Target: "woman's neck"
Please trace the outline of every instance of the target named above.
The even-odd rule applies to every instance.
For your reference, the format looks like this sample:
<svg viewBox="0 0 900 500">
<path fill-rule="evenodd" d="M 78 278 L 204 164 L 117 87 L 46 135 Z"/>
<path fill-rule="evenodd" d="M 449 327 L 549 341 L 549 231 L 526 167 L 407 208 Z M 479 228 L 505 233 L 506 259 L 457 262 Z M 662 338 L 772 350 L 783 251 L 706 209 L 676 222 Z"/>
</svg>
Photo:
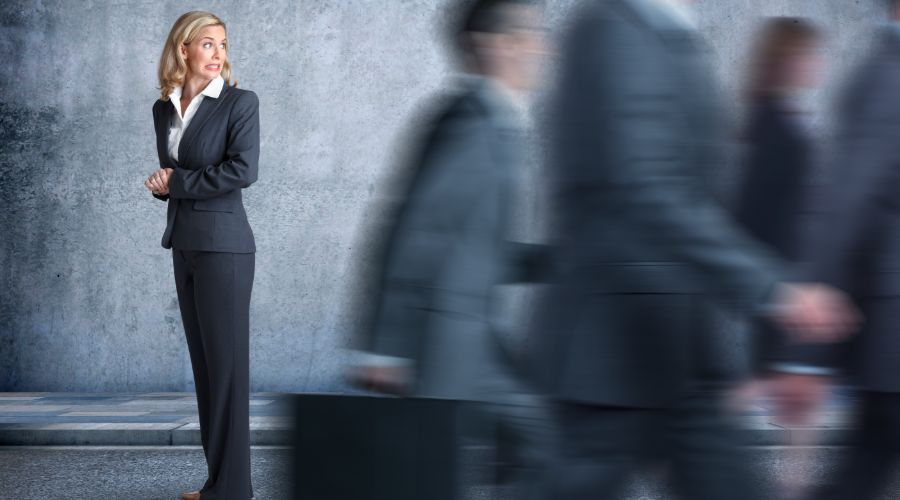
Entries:
<svg viewBox="0 0 900 500">
<path fill-rule="evenodd" d="M 188 74 L 185 78 L 181 97 L 183 101 L 189 102 L 204 89 L 208 86 L 211 80 L 201 77 L 195 76 Z"/>
</svg>

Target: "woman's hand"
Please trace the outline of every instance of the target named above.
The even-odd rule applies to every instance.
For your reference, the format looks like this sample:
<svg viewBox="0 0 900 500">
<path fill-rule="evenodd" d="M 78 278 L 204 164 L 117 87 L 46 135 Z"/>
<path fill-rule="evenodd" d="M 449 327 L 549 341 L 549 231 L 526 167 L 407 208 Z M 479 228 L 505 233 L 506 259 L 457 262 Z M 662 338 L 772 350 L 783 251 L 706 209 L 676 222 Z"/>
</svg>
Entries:
<svg viewBox="0 0 900 500">
<path fill-rule="evenodd" d="M 153 194 L 160 195 L 164 195 L 168 194 L 168 186 L 169 178 L 173 170 L 170 168 L 163 168 L 152 173 L 145 182 L 144 184 Z"/>
</svg>

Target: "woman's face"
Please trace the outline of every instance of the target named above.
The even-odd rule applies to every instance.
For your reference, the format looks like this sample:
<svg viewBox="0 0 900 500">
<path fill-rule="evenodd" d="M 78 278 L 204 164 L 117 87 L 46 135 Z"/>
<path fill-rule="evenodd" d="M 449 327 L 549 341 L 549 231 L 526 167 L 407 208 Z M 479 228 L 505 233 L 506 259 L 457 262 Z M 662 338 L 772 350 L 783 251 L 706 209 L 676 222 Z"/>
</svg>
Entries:
<svg viewBox="0 0 900 500">
<path fill-rule="evenodd" d="M 823 73 L 825 66 L 825 59 L 823 49 L 818 43 L 812 43 L 807 46 L 794 52 L 788 60 L 785 68 L 784 81 L 786 87 L 795 90 L 815 88 L 821 83 Z"/>
<path fill-rule="evenodd" d="M 221 26 L 207 26 L 201 30 L 197 37 L 191 42 L 182 46 L 182 53 L 185 58 L 188 70 L 187 77 L 199 77 L 209 80 L 216 78 L 220 74 L 227 59 L 227 44 L 225 28 Z"/>
</svg>

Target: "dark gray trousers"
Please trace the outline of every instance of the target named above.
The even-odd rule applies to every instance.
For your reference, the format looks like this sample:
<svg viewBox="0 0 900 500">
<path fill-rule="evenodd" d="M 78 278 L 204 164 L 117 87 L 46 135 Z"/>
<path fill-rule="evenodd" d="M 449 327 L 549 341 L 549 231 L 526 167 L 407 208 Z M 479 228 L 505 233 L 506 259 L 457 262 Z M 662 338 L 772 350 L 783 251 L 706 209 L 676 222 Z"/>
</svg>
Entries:
<svg viewBox="0 0 900 500">
<path fill-rule="evenodd" d="M 208 466 L 208 478 L 201 490 L 203 500 L 232 499 L 246 499 L 252 496 L 250 473 L 249 414 L 249 309 L 255 265 L 255 254 L 243 254 L 173 250 L 174 272 L 178 296 L 195 382 L 202 443 Z"/>
<path fill-rule="evenodd" d="M 809 498 L 827 500 L 872 500 L 885 497 L 900 460 L 900 394 L 892 393 L 864 391 L 860 395 L 856 428 L 845 456 L 839 464 L 836 474 L 829 477 L 838 479 L 829 482 Z"/>
<path fill-rule="evenodd" d="M 548 500 L 609 500 L 621 498 L 633 473 L 655 463 L 664 464 L 671 487 L 677 498 L 687 500 L 759 500 L 770 498 L 771 490 L 746 453 L 731 419 L 722 412 L 723 403 L 720 397 L 710 394 L 697 393 L 685 396 L 671 407 L 662 409 L 642 409 L 596 406 L 563 402 L 557 406 L 561 437 L 557 460 L 552 465 Z"/>
</svg>

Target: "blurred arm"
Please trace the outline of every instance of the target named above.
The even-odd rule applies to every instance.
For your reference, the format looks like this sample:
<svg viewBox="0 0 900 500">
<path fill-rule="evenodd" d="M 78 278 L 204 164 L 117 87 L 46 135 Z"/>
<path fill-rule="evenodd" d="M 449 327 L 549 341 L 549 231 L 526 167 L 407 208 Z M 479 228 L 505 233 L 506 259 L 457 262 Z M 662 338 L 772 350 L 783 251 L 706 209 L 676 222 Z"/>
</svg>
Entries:
<svg viewBox="0 0 900 500">
<path fill-rule="evenodd" d="M 580 176 L 578 186 L 589 205 L 587 213 L 596 213 L 616 206 L 617 215 L 627 221 L 628 233 L 616 237 L 642 239 L 668 253 L 670 261 L 687 263 L 690 278 L 720 298 L 749 300 L 755 303 L 767 300 L 775 283 L 784 279 L 784 273 L 779 262 L 739 229 L 719 206 L 697 170 L 700 166 L 690 164 L 691 148 L 702 147 L 687 126 L 684 92 L 689 90 L 669 70 L 673 57 L 657 34 L 622 21 L 594 20 L 576 29 L 568 54 L 573 54 L 565 68 L 558 120 L 562 120 L 563 144 L 559 152 L 568 170 Z M 602 205 L 600 210 L 591 209 L 589 204 Z"/>
<path fill-rule="evenodd" d="M 459 119 L 443 125 L 424 161 L 423 170 L 412 190 L 399 218 L 387 251 L 379 301 L 367 348 L 371 353 L 409 359 L 417 359 L 427 326 L 437 282 L 444 271 L 447 259 L 460 240 L 461 229 L 473 214 L 478 213 L 484 205 L 498 202 L 495 182 L 478 182 L 486 178 L 483 173 L 493 162 L 482 123 Z"/>
</svg>

